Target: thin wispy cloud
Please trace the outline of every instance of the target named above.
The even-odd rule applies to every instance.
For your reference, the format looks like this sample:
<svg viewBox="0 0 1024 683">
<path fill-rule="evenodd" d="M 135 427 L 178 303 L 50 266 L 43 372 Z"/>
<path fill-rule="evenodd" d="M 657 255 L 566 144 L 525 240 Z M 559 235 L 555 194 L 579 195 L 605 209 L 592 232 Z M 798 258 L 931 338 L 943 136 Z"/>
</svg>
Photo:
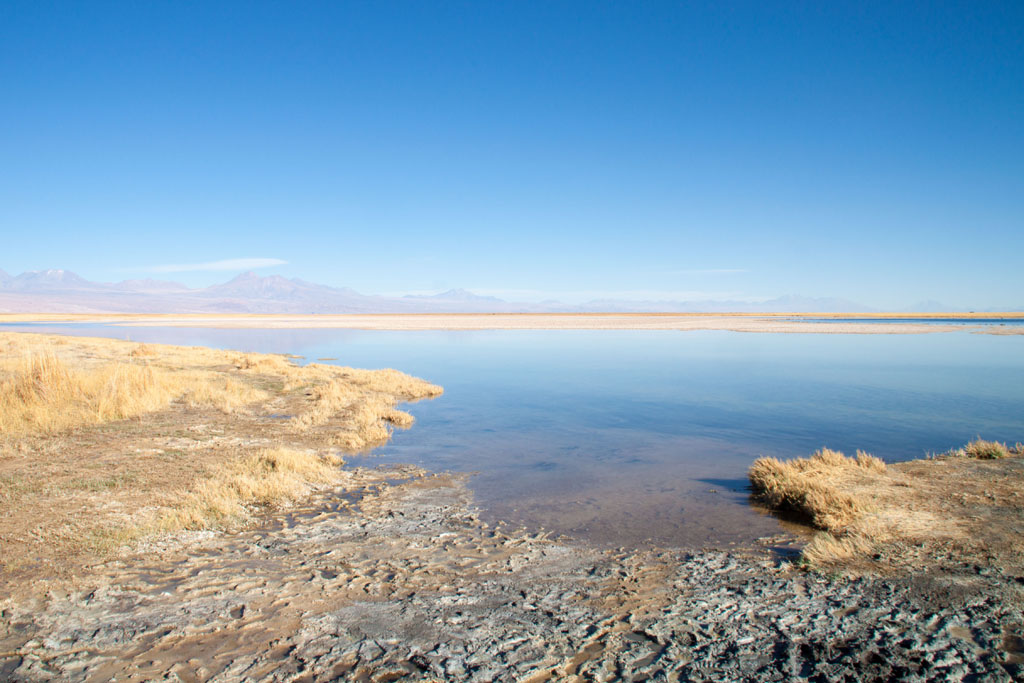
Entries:
<svg viewBox="0 0 1024 683">
<path fill-rule="evenodd" d="M 714 269 L 681 269 L 666 271 L 671 274 L 686 274 L 690 275 L 697 274 L 735 274 L 748 272 L 747 269 L 716 268 Z"/>
<path fill-rule="evenodd" d="M 238 258 L 199 263 L 185 264 L 166 264 L 149 267 L 145 270 L 156 273 L 167 273 L 209 271 L 225 271 L 248 270 L 288 264 L 285 260 L 274 258 Z"/>
<path fill-rule="evenodd" d="M 675 290 L 647 289 L 623 290 L 553 290 L 470 288 L 468 290 L 478 295 L 493 296 L 509 300 L 539 301 L 549 299 L 554 299 L 569 303 L 581 303 L 592 300 L 668 301 L 690 301 L 736 299 L 746 300 L 752 298 L 740 291 Z"/>
<path fill-rule="evenodd" d="M 464 288 L 473 294 L 498 298 L 511 302 L 538 302 L 556 300 L 561 302 L 577 304 L 597 300 L 636 301 L 669 301 L 673 302 L 723 300 L 760 301 L 769 298 L 753 296 L 741 291 L 717 290 L 611 289 L 584 289 L 576 290 L 478 287 L 471 286 Z M 383 292 L 381 296 L 434 296 L 449 288 L 436 288 Z"/>
</svg>

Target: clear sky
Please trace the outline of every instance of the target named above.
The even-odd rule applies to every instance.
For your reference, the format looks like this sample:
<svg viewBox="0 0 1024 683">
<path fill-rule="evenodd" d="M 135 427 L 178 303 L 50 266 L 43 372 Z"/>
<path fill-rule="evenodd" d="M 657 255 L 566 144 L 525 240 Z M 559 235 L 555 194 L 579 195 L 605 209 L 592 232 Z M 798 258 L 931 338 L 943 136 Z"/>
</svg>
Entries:
<svg viewBox="0 0 1024 683">
<path fill-rule="evenodd" d="M 247 267 L 376 294 L 432 292 L 456 286 L 515 300 L 618 298 L 768 298 L 785 294 L 843 297 L 878 307 L 898 307 L 929 298 L 957 306 L 1022 306 L 1024 296 L 1024 2 L 1004 2 L 382 2 L 59 2 L 6 0 L 0 7 L 0 268 L 15 274 L 27 269 L 66 268 L 95 281 L 155 276 L 197 286 L 225 280 Z"/>
</svg>

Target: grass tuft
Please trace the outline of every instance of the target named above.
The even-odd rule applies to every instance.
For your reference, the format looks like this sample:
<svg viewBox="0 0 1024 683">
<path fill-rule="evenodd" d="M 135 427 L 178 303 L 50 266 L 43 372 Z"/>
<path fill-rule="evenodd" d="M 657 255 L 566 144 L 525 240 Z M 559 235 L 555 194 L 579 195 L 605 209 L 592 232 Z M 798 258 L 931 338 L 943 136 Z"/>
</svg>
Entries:
<svg viewBox="0 0 1024 683">
<path fill-rule="evenodd" d="M 234 357 L 233 362 L 236 368 L 240 370 L 250 370 L 258 373 L 279 374 L 286 374 L 299 368 L 283 356 L 252 353 L 241 353 Z"/>
<path fill-rule="evenodd" d="M 994 459 L 1007 457 L 1010 455 L 1010 451 L 1004 443 L 993 441 L 987 441 L 979 438 L 970 442 L 963 447 L 964 453 L 969 457 L 981 459 Z"/>
<path fill-rule="evenodd" d="M 813 566 L 822 566 L 856 559 L 869 554 L 876 546 L 867 538 L 858 534 L 851 535 L 838 538 L 829 533 L 822 532 L 815 535 L 811 541 L 802 551 L 801 558 L 807 563 Z"/>
<path fill-rule="evenodd" d="M 965 457 L 985 460 L 1005 458 L 1014 455 L 1024 454 L 1024 446 L 1018 443 L 1011 447 L 1002 442 L 982 440 L 980 437 L 962 446 L 931 457 Z"/>
<path fill-rule="evenodd" d="M 341 375 L 307 390 L 309 400 L 306 409 L 289 420 L 289 428 L 297 433 L 339 420 L 344 427 L 334 432 L 329 439 L 331 443 L 350 450 L 357 450 L 381 443 L 390 438 L 393 428 L 410 428 L 415 421 L 412 415 L 395 407 L 399 400 L 411 401 L 438 396 L 443 392 L 441 387 L 393 370 L 357 370 L 350 368 L 330 368 L 330 372 Z M 324 372 L 325 367 L 314 364 L 305 368 L 313 375 Z"/>
<path fill-rule="evenodd" d="M 772 457 L 755 460 L 748 473 L 754 490 L 771 509 L 794 513 L 821 531 L 803 550 L 802 559 L 810 565 L 838 565 L 861 562 L 870 554 L 888 566 L 926 561 L 940 562 L 950 547 L 980 557 L 990 555 L 995 547 L 1012 548 L 1020 508 L 1017 499 L 1019 492 L 1019 469 L 1011 462 L 1006 469 L 994 461 L 1024 455 L 1022 446 L 977 439 L 961 447 L 925 460 L 905 462 L 889 468 L 879 459 L 859 451 L 851 458 L 824 448 L 811 456 L 783 462 Z"/>
<path fill-rule="evenodd" d="M 804 518 L 814 527 L 835 533 L 842 533 L 866 511 L 864 504 L 842 490 L 839 485 L 844 473 L 850 470 L 880 473 L 885 471 L 885 463 L 878 458 L 859 451 L 854 458 L 848 457 L 837 451 L 823 448 L 808 458 L 799 458 L 784 462 L 775 458 L 761 457 L 753 463 L 748 473 L 753 489 L 771 508 L 792 513 Z"/>
<path fill-rule="evenodd" d="M 161 517 L 158 523 L 159 530 L 205 529 L 245 516 L 250 506 L 268 506 L 296 500 L 307 494 L 314 485 L 332 482 L 339 478 L 339 469 L 343 462 L 342 458 L 333 454 L 324 454 L 288 448 L 271 448 L 216 466 L 209 476 L 186 495 L 181 503 Z"/>
<path fill-rule="evenodd" d="M 151 358 L 159 355 L 157 350 L 154 346 L 143 343 L 138 345 L 129 352 L 129 356 L 133 358 Z"/>
<path fill-rule="evenodd" d="M 264 392 L 210 372 L 196 371 L 175 371 L 134 362 L 121 360 L 79 367 L 70 366 L 54 353 L 29 354 L 16 363 L 0 386 L 0 433 L 7 435 L 38 433 L 50 434 L 77 427 L 135 417 L 167 407 L 174 400 L 181 399 L 193 407 L 214 407 L 228 413 L 238 411 L 242 406 L 267 397 Z"/>
</svg>

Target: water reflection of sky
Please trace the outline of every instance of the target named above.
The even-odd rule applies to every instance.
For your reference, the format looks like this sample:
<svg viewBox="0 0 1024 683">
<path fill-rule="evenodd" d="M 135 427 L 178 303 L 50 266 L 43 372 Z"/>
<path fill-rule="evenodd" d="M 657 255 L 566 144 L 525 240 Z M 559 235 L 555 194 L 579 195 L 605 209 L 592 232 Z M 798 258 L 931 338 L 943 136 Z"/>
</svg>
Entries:
<svg viewBox="0 0 1024 683">
<path fill-rule="evenodd" d="M 893 461 L 957 446 L 976 436 L 1013 441 L 1024 438 L 1024 337 L 953 333 L 914 335 L 818 335 L 651 331 L 443 331 L 273 330 L 113 327 L 94 325 L 31 326 L 33 331 L 58 331 L 150 341 L 300 354 L 307 358 L 336 357 L 338 363 L 361 367 L 394 367 L 445 386 L 444 397 L 410 406 L 418 424 L 373 455 L 373 462 L 412 462 L 437 470 L 477 471 L 471 485 L 487 515 L 624 545 L 650 539 L 663 543 L 697 545 L 742 542 L 778 529 L 774 522 L 747 507 L 744 470 L 757 455 L 802 456 L 823 445 L 851 452 L 859 448 Z"/>
</svg>

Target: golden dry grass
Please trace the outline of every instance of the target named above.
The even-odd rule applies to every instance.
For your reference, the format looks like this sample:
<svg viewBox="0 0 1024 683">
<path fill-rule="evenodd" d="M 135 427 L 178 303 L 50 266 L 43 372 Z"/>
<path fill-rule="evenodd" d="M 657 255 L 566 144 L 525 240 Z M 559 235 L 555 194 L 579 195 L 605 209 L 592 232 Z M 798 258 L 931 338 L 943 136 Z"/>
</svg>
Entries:
<svg viewBox="0 0 1024 683">
<path fill-rule="evenodd" d="M 115 361 L 84 368 L 73 367 L 53 353 L 41 353 L 4 361 L 9 374 L 0 385 L 0 433 L 7 435 L 57 432 L 77 427 L 134 417 L 167 407 L 171 401 L 180 399 L 194 407 L 215 407 L 226 412 L 232 412 L 246 405 L 266 398 L 266 393 L 211 372 L 191 371 L 173 371 L 133 362 Z"/>
<path fill-rule="evenodd" d="M 385 441 L 390 437 L 392 427 L 407 428 L 413 424 L 413 416 L 394 407 L 399 400 L 411 401 L 440 395 L 443 390 L 439 387 L 391 370 L 366 371 L 349 368 L 330 368 L 329 372 L 338 376 L 310 389 L 308 407 L 289 421 L 291 431 L 302 432 L 324 424 L 339 417 L 343 418 L 346 428 L 334 432 L 330 438 L 331 443 L 354 450 Z M 308 365 L 307 378 L 324 372 L 329 366 Z"/>
<path fill-rule="evenodd" d="M 346 480 L 336 448 L 356 450 L 385 441 L 393 428 L 411 426 L 413 419 L 396 404 L 439 395 L 442 388 L 393 370 L 359 370 L 323 364 L 297 365 L 285 356 L 101 339 L 0 332 L 0 579 L 21 566 L 24 578 L 61 572 L 117 550 L 118 545 L 161 530 L 207 528 L 245 517 L 248 510 L 298 499 L 314 488 Z"/>
<path fill-rule="evenodd" d="M 182 502 L 160 516 L 157 526 L 160 530 L 197 529 L 208 528 L 245 515 L 249 507 L 255 505 L 265 506 L 294 501 L 306 495 L 315 485 L 335 482 L 339 477 L 342 458 L 334 454 L 278 447 L 267 449 L 215 466 L 208 476 L 183 497 Z"/>
<path fill-rule="evenodd" d="M 126 343 L 117 340 L 68 338 L 38 335 L 5 335 L 7 350 L 0 357 L 0 435 L 11 436 L 48 433 L 144 415 L 177 402 L 192 408 L 212 407 L 230 414 L 267 401 L 271 394 L 259 385 L 282 390 L 286 394 L 301 390 L 305 400 L 288 423 L 293 432 L 303 432 L 319 426 L 323 442 L 355 451 L 388 440 L 394 427 L 407 428 L 414 422 L 411 415 L 394 407 L 400 401 L 412 401 L 439 396 L 443 388 L 394 370 L 365 370 L 314 363 L 302 367 L 279 355 L 217 351 L 209 348 Z"/>
<path fill-rule="evenodd" d="M 251 353 L 243 353 L 232 356 L 232 361 L 237 369 L 284 375 L 288 375 L 298 368 L 285 357 Z"/>
<path fill-rule="evenodd" d="M 759 458 L 750 468 L 749 477 L 756 494 L 773 510 L 795 513 L 821 532 L 803 549 L 803 559 L 815 566 L 864 564 L 869 555 L 891 567 L 927 564 L 943 557 L 983 558 L 997 556 L 1008 562 L 1020 562 L 1022 508 L 1019 501 L 1024 469 L 1019 448 L 979 439 L 940 457 L 899 463 L 888 467 L 879 459 L 860 452 L 853 458 L 825 448 L 809 457 L 783 462 L 773 458 Z"/>
<path fill-rule="evenodd" d="M 365 370 L 314 363 L 299 368 L 295 366 L 285 377 L 285 391 L 302 390 L 307 399 L 303 407 L 288 422 L 289 429 L 296 433 L 309 433 L 326 424 L 341 422 L 344 426 L 325 435 L 327 442 L 351 450 L 357 450 L 388 440 L 393 427 L 407 428 L 413 424 L 413 416 L 394 407 L 400 401 L 413 401 L 440 396 L 444 390 L 440 387 L 391 369 Z"/>
<path fill-rule="evenodd" d="M 981 459 L 995 459 L 1008 457 L 1011 453 L 1011 449 L 1007 447 L 1005 443 L 994 441 L 988 441 L 978 438 L 950 454 Z"/>
<path fill-rule="evenodd" d="M 839 452 L 824 448 L 807 458 L 799 458 L 784 462 L 774 458 L 758 458 L 749 469 L 749 478 L 755 491 L 771 508 L 785 511 L 804 517 L 815 527 L 835 533 L 842 533 L 865 512 L 864 504 L 843 490 L 841 484 L 851 471 L 885 473 L 885 464 L 880 459 L 858 451 L 855 457 L 848 457 Z"/>
<path fill-rule="evenodd" d="M 804 548 L 801 554 L 801 558 L 812 565 L 821 566 L 856 560 L 869 554 L 875 547 L 875 542 L 861 535 L 850 535 L 842 537 L 838 537 L 826 532 L 820 532 L 814 536 L 810 543 Z"/>
</svg>

